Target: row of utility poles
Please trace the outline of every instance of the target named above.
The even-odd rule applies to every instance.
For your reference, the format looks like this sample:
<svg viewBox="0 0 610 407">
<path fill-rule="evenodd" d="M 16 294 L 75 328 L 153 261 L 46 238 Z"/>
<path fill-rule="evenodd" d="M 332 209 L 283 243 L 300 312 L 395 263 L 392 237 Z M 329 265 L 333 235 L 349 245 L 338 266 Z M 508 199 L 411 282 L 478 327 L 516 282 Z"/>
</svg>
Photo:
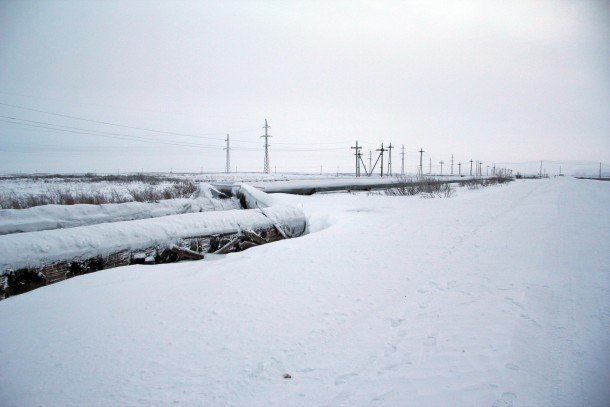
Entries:
<svg viewBox="0 0 610 407">
<path fill-rule="evenodd" d="M 369 165 L 368 170 L 362 157 L 361 148 L 357 140 L 355 145 L 349 148 L 355 150 L 355 172 L 357 177 L 361 177 L 361 164 L 364 169 L 364 174 L 371 177 L 378 163 L 380 163 L 380 176 L 384 177 L 384 153 L 388 151 L 388 159 L 386 176 L 392 176 L 392 149 L 395 148 L 391 143 L 385 148 L 382 142 L 381 148 L 374 150 L 379 153 L 373 166 L 372 161 L 372 152 L 369 152 Z M 483 162 L 480 161 L 470 160 L 470 176 L 483 176 Z M 497 170 L 495 163 L 492 168 L 492 176 L 512 174 L 512 170 L 502 168 Z M 419 151 L 420 156 L 419 165 L 417 169 L 417 175 L 420 176 L 424 175 L 423 170 L 423 155 L 424 151 L 422 147 Z M 405 174 L 404 168 L 405 148 L 403 144 L 401 150 L 402 162 L 400 176 Z M 454 175 L 454 157 L 452 154 L 451 159 L 450 175 Z M 439 161 L 440 167 L 440 175 L 443 176 L 443 165 L 446 164 L 444 160 Z M 458 161 L 458 175 L 462 177 L 462 163 Z M 428 176 L 432 171 L 432 160 L 430 157 Z M 489 176 L 490 165 L 486 165 L 486 176 Z M 474 165 L 474 175 L 473 172 L 473 163 Z"/>
<path fill-rule="evenodd" d="M 356 140 L 356 145 L 349 147 L 355 151 L 355 169 L 356 177 L 361 177 L 361 164 L 366 176 L 371 176 L 379 163 L 380 172 L 380 176 L 384 177 L 384 168 L 386 168 L 386 176 L 393 176 L 392 159 L 392 151 L 395 147 L 391 143 L 385 148 L 383 142 L 380 148 L 375 150 L 378 154 L 374 164 L 372 162 L 372 151 L 369 152 L 369 164 L 368 169 L 362 157 L 361 147 Z M 264 133 L 261 137 L 265 139 L 264 148 L 264 173 L 270 174 L 269 153 L 269 144 L 268 140 L 271 136 L 268 132 L 270 126 L 265 118 Z M 473 176 L 473 164 L 475 164 L 474 171 L 474 176 L 483 176 L 483 163 L 479 161 L 470 160 L 470 176 Z M 226 150 L 226 158 L 225 173 L 231 173 L 230 156 L 230 137 L 227 133 L 225 152 Z M 423 176 L 423 155 L 424 151 L 422 147 L 419 151 L 420 157 L 419 164 L 417 171 L 417 176 Z M 405 175 L 405 148 L 403 144 L 401 147 L 401 170 L 400 175 Z M 450 175 L 454 175 L 454 157 L 452 154 L 451 159 Z M 458 161 L 458 175 L 462 177 L 462 163 Z M 445 163 L 442 159 L 440 162 L 440 175 L 443 176 L 443 166 Z M 494 163 L 492 170 L 492 175 L 495 176 L 499 174 Z M 428 175 L 431 175 L 432 169 L 432 160 L 430 157 L 429 164 Z M 388 153 L 387 160 L 387 169 L 384 165 L 384 157 L 386 152 Z M 486 167 L 486 176 L 489 176 L 489 164 Z M 511 170 L 502 169 L 502 173 L 506 174 Z"/>
</svg>

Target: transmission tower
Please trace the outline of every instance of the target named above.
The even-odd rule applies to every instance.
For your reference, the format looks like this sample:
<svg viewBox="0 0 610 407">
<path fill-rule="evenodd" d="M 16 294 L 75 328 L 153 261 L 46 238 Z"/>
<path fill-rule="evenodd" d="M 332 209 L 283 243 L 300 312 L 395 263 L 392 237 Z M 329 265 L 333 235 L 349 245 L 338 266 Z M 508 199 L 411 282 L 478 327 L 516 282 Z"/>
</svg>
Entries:
<svg viewBox="0 0 610 407">
<path fill-rule="evenodd" d="M 230 168 L 230 151 L 229 134 L 227 134 L 226 143 L 226 147 L 222 150 L 226 150 L 226 158 L 225 173 L 229 173 L 231 172 Z"/>
<path fill-rule="evenodd" d="M 265 149 L 264 166 L 264 173 L 269 174 L 270 170 L 269 165 L 269 156 L 268 149 L 269 145 L 268 142 L 268 138 L 273 136 L 268 134 L 268 130 L 270 127 L 267 122 L 267 119 L 265 119 L 265 126 L 263 127 L 265 130 L 265 134 L 260 138 L 265 138 L 265 143 L 264 147 Z"/>
</svg>

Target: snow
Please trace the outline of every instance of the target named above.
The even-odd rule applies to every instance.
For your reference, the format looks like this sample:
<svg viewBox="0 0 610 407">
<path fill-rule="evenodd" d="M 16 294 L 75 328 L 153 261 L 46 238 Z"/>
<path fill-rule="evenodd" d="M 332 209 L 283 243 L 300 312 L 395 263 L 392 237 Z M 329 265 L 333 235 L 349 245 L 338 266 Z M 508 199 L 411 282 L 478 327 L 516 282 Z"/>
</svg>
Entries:
<svg viewBox="0 0 610 407">
<path fill-rule="evenodd" d="M 303 209 L 308 218 L 310 234 L 227 255 L 207 256 L 205 260 L 153 266 L 132 266 L 100 271 L 0 301 L 0 406 L 60 405 L 65 406 L 160 406 L 164 405 L 257 406 L 606 406 L 610 404 L 610 212 L 610 189 L 608 183 L 564 178 L 524 181 L 472 191 L 461 189 L 454 198 L 427 199 L 360 194 L 274 195 L 276 202 Z"/>
</svg>

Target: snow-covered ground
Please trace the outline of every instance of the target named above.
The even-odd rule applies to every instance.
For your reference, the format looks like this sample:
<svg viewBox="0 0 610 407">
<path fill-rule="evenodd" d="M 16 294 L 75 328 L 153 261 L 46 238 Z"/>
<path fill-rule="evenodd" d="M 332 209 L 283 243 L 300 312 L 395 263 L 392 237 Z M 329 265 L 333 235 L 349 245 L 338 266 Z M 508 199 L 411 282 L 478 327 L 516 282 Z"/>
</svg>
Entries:
<svg viewBox="0 0 610 407">
<path fill-rule="evenodd" d="M 224 256 L 208 256 L 205 260 L 155 266 L 133 266 L 100 271 L 0 301 L 0 406 L 162 406 L 169 405 L 202 406 L 610 406 L 610 183 L 560 178 L 524 181 L 472 191 L 463 188 L 450 199 L 428 199 L 360 194 L 326 194 L 310 196 L 274 195 L 278 201 L 302 207 L 309 218 L 310 234 Z"/>
</svg>

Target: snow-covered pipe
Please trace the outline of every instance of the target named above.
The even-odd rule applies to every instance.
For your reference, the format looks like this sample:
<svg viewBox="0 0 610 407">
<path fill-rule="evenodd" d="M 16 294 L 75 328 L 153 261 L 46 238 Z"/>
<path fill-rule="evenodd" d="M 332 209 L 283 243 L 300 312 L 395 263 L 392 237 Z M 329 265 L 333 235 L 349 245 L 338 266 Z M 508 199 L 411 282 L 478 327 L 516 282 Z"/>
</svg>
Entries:
<svg viewBox="0 0 610 407">
<path fill-rule="evenodd" d="M 201 183 L 191 198 L 174 199 L 162 200 L 158 202 L 134 202 L 93 205 L 87 204 L 65 205 L 46 205 L 23 209 L 0 209 L 0 235 L 5 234 L 69 228 L 103 223 L 160 217 L 178 214 L 214 211 L 222 211 L 241 208 L 237 199 L 225 199 L 228 197 L 209 184 Z"/>
<path fill-rule="evenodd" d="M 17 269 L 27 267 L 33 268 L 59 261 L 69 261 L 99 256 L 105 257 L 122 250 L 136 250 L 154 246 L 168 246 L 184 238 L 239 233 L 244 230 L 264 230 L 273 228 L 277 223 L 289 237 L 301 236 L 306 230 L 306 217 L 300 208 L 277 203 L 265 193 L 243 184 L 237 187 L 248 204 L 257 205 L 265 210 L 255 209 L 180 214 L 157 218 L 107 223 L 63 229 L 11 234 L 0 236 L 0 275 L 11 269 Z"/>
</svg>

